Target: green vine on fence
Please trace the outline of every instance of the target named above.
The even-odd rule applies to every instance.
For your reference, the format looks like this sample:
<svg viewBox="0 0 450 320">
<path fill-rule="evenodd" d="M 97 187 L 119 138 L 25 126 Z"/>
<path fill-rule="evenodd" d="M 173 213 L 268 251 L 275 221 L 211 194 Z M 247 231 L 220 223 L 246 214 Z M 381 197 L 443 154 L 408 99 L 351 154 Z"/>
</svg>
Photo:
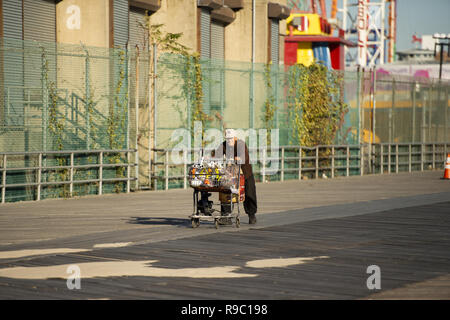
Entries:
<svg viewBox="0 0 450 320">
<path fill-rule="evenodd" d="M 294 142 L 301 144 L 299 145 L 310 147 L 320 145 L 329 145 L 333 144 L 338 131 L 342 125 L 342 119 L 344 114 L 348 111 L 348 107 L 340 96 L 341 92 L 341 86 L 343 79 L 336 73 L 327 69 L 324 65 L 318 63 L 314 63 L 307 67 L 302 65 L 295 65 L 290 68 L 289 75 L 289 89 L 288 96 L 290 117 L 292 122 Z"/>
<path fill-rule="evenodd" d="M 207 122 L 213 119 L 203 111 L 203 80 L 203 72 L 200 60 L 200 55 L 198 52 L 190 53 L 190 49 L 180 42 L 183 33 L 171 33 L 163 30 L 164 24 L 151 24 L 150 20 L 150 16 L 147 16 L 146 25 L 141 27 L 148 31 L 149 38 L 148 43 L 156 43 L 159 54 L 166 53 L 177 54 L 181 56 L 183 65 L 182 70 L 183 75 L 182 91 L 184 97 L 191 106 L 190 111 L 190 122 L 188 125 L 193 136 L 194 133 L 194 123 L 199 120 L 202 124 L 202 137 L 204 136 L 204 132 Z M 150 63 L 153 63 L 152 51 L 149 46 Z M 175 68 L 175 73 L 180 70 L 176 70 L 180 66 L 174 63 L 171 67 Z M 152 65 L 149 67 L 152 69 Z"/>
<path fill-rule="evenodd" d="M 125 147 L 126 141 L 128 106 L 128 92 L 122 93 L 126 89 L 125 85 L 126 75 L 126 59 L 127 59 L 125 51 L 121 49 L 118 52 L 118 78 L 115 86 L 113 103 L 109 109 L 109 114 L 107 122 L 107 130 L 109 141 L 109 149 L 114 150 L 122 149 Z M 121 163 L 121 153 L 113 153 L 108 159 L 110 163 L 117 164 Z M 121 178 L 125 177 L 125 167 L 121 166 L 115 168 L 115 175 L 117 178 Z M 118 194 L 121 190 L 122 182 L 115 182 L 114 191 Z"/>
<path fill-rule="evenodd" d="M 264 78 L 266 87 L 267 97 L 264 103 L 263 116 L 263 120 L 264 126 L 267 130 L 268 136 L 268 142 L 267 140 L 268 145 L 271 145 L 271 130 L 275 127 L 274 119 L 277 108 L 275 104 L 275 98 L 274 91 L 272 83 L 272 78 L 273 74 L 272 69 L 272 64 L 270 63 L 265 65 L 264 72 Z"/>
<path fill-rule="evenodd" d="M 349 107 L 343 102 L 342 91 L 343 78 L 338 73 L 329 70 L 323 65 L 315 62 L 309 66 L 295 65 L 290 68 L 288 78 L 288 103 L 289 115 L 292 127 L 292 135 L 293 139 L 289 142 L 308 147 L 312 147 L 320 145 L 330 145 L 334 144 L 337 134 L 343 123 L 343 118 Z M 330 149 L 319 150 L 320 166 L 326 166 L 330 165 L 328 158 L 330 154 Z M 311 152 L 303 150 L 302 153 Z"/>
<path fill-rule="evenodd" d="M 65 120 L 63 115 L 59 115 L 58 108 L 58 97 L 56 83 L 49 79 L 49 63 L 45 49 L 46 48 L 41 47 L 42 52 L 41 56 L 42 60 L 42 76 L 43 86 L 47 89 L 43 93 L 43 95 L 48 95 L 42 99 L 48 99 L 48 123 L 47 127 L 51 137 L 53 145 L 52 150 L 56 150 L 60 151 L 64 149 L 64 143 L 63 139 L 64 129 L 64 124 Z M 52 175 L 50 175 L 50 179 L 57 181 L 67 181 L 69 176 L 69 169 L 60 169 Z M 68 185 L 65 184 L 61 187 L 49 187 L 49 189 L 54 188 L 61 188 L 59 196 L 66 198 L 70 196 Z M 67 161 L 66 157 L 60 156 L 55 157 L 58 166 L 62 167 L 67 165 Z"/>
<path fill-rule="evenodd" d="M 204 135 L 207 122 L 212 120 L 212 117 L 203 111 L 203 73 L 199 53 L 195 52 L 195 53 L 185 55 L 184 70 L 182 89 L 183 94 L 187 102 L 190 106 L 190 123 L 188 123 L 192 138 L 196 134 L 194 131 L 194 126 L 195 122 L 201 122 L 202 128 L 201 136 L 203 145 L 205 143 L 204 139 Z"/>
</svg>

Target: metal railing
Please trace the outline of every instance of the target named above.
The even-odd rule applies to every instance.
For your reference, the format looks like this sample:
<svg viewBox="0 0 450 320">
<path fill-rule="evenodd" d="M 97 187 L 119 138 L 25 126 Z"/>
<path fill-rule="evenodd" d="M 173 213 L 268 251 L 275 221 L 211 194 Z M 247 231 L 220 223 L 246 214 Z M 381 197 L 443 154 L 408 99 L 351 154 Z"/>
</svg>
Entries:
<svg viewBox="0 0 450 320">
<path fill-rule="evenodd" d="M 41 192 L 43 187 L 54 185 L 69 185 L 69 195 L 73 197 L 74 185 L 79 184 L 85 184 L 98 183 L 98 194 L 103 194 L 103 183 L 120 182 L 126 182 L 126 193 L 130 192 L 130 182 L 138 179 L 135 177 L 131 177 L 131 167 L 136 167 L 136 164 L 131 162 L 132 154 L 136 152 L 135 148 L 126 150 L 80 150 L 58 151 L 15 152 L 0 152 L 0 161 L 2 164 L 0 168 L 1 180 L 1 203 L 5 203 L 6 197 L 6 190 L 21 187 L 32 187 L 36 188 L 36 200 L 41 200 Z M 7 178 L 8 172 L 34 172 L 36 176 L 36 182 L 7 184 Z M 8 164 L 9 158 L 18 157 L 37 157 L 37 166 L 10 167 Z M 68 180 L 58 181 L 41 181 L 45 172 L 53 171 L 68 170 Z M 74 171 L 77 169 L 97 169 L 98 178 L 74 179 Z M 126 168 L 125 177 L 104 178 L 103 170 L 109 168 L 120 168 L 121 167 Z M 65 156 L 69 158 L 68 165 L 46 165 L 47 157 Z M 98 163 L 76 164 L 74 160 L 76 155 L 95 155 Z M 118 160 L 125 159 L 125 161 L 118 161 L 114 163 L 104 163 L 104 156 L 112 154 L 126 155 Z"/>
<path fill-rule="evenodd" d="M 327 146 L 322 145 L 314 147 L 292 146 L 283 146 L 276 148 L 269 149 L 263 148 L 249 148 L 250 157 L 254 168 L 253 170 L 254 174 L 260 176 L 261 181 L 266 181 L 267 176 L 279 176 L 280 181 L 286 180 L 286 174 L 297 175 L 299 180 L 306 175 L 310 175 L 318 178 L 324 174 L 328 174 L 332 178 L 338 175 L 343 176 L 350 176 L 352 171 L 356 171 L 362 175 L 364 170 L 363 169 L 364 154 L 362 154 L 360 145 L 335 145 Z M 193 163 L 192 157 L 201 150 L 197 149 L 185 150 L 179 152 L 184 160 L 181 164 L 177 163 L 170 163 L 169 157 L 173 150 L 169 149 L 152 149 L 155 158 L 158 159 L 158 154 L 163 160 L 157 160 L 152 162 L 153 169 L 150 175 L 152 180 L 157 190 L 158 181 L 164 181 L 164 189 L 169 190 L 169 180 L 183 180 L 183 188 L 186 189 L 188 185 L 188 166 Z M 275 169 L 266 166 L 268 162 L 276 162 Z M 255 152 L 260 156 L 258 161 L 253 161 Z M 163 174 L 156 174 L 161 167 L 163 167 Z M 170 171 L 176 171 L 181 174 L 170 175 Z M 270 156 L 267 155 L 267 149 L 271 152 Z M 273 157 L 273 152 L 279 155 Z M 295 163 L 294 167 L 291 166 Z"/>
<path fill-rule="evenodd" d="M 450 150 L 447 143 L 433 142 L 435 143 L 415 143 L 347 145 L 339 145 L 308 147 L 298 146 L 283 146 L 271 149 L 259 148 L 249 148 L 250 156 L 254 160 L 253 156 L 257 155 L 258 160 L 253 162 L 254 174 L 259 177 L 259 181 L 265 182 L 268 177 L 272 180 L 282 181 L 309 177 L 317 179 L 323 177 L 332 178 L 343 176 L 421 171 L 443 167 L 447 154 Z M 0 152 L 0 174 L 1 204 L 6 202 L 6 190 L 23 187 L 33 187 L 36 195 L 35 200 L 41 200 L 42 187 L 62 185 L 69 185 L 68 196 L 74 196 L 74 185 L 87 184 L 98 184 L 97 194 L 102 195 L 104 183 L 121 182 L 126 182 L 126 193 L 130 192 L 132 181 L 138 181 L 138 170 L 137 163 L 132 163 L 131 159 L 135 159 L 136 149 L 125 150 L 86 150 L 19 152 Z M 158 182 L 162 182 L 163 189 L 168 190 L 170 186 L 170 181 L 178 180 L 182 188 L 186 189 L 188 185 L 188 168 L 193 162 L 194 155 L 199 153 L 200 149 L 184 150 L 178 150 L 174 152 L 182 156 L 183 161 L 179 164 L 169 161 L 173 149 L 152 149 L 154 157 L 150 178 L 157 190 Z M 36 178 L 36 182 L 30 182 L 7 184 L 7 177 L 10 172 L 32 172 Z M 47 171 L 67 170 L 67 179 L 51 181 L 43 178 Z M 97 171 L 96 178 L 74 179 L 74 172 L 78 169 L 92 169 Z M 104 177 L 104 169 L 126 167 L 125 175 L 118 177 Z M 7 164 L 19 161 L 15 157 L 23 157 L 21 161 L 27 163 L 24 159 L 34 157 L 37 165 L 12 166 Z M 96 163 L 76 164 L 75 156 L 93 156 L 97 159 Z M 105 156 L 112 154 L 122 154 L 121 161 L 111 163 L 104 163 Z M 65 157 L 68 161 L 63 165 L 47 165 L 52 157 Z M 136 169 L 133 178 L 131 168 Z"/>
<path fill-rule="evenodd" d="M 419 171 L 423 171 L 427 169 L 435 169 L 439 166 L 444 165 L 447 154 L 450 150 L 446 142 L 432 142 L 428 143 L 392 143 L 372 144 L 372 172 L 381 174 L 388 173 L 393 173 Z"/>
<path fill-rule="evenodd" d="M 250 158 L 253 151 L 260 155 L 260 159 L 253 164 L 254 174 L 259 176 L 261 181 L 265 182 L 268 175 L 275 176 L 277 181 L 292 180 L 292 176 L 299 180 L 308 175 L 316 179 L 323 177 L 332 178 L 339 176 L 392 173 L 419 171 L 439 168 L 444 165 L 446 156 L 449 151 L 447 143 L 431 142 L 430 143 L 374 144 L 350 145 L 337 145 L 309 147 L 297 146 L 282 146 L 271 150 L 278 152 L 278 157 L 268 156 L 265 148 L 249 148 Z M 155 161 L 152 162 L 152 169 L 150 176 L 156 191 L 159 180 L 163 182 L 163 188 L 168 191 L 171 180 L 182 180 L 182 186 L 185 190 L 188 186 L 188 167 L 193 163 L 192 158 L 195 153 L 199 153 L 198 149 L 179 151 L 184 161 L 180 164 L 168 161 L 173 150 L 169 149 L 152 149 Z M 268 161 L 278 161 L 279 166 L 275 169 L 270 169 L 265 166 Z M 291 178 L 286 176 L 290 174 Z"/>
</svg>

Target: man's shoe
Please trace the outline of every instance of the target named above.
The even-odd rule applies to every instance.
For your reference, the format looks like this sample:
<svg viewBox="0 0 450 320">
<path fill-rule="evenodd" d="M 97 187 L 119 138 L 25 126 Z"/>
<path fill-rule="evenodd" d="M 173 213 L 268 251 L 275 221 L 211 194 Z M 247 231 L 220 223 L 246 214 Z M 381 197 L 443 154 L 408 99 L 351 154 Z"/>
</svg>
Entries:
<svg viewBox="0 0 450 320">
<path fill-rule="evenodd" d="M 256 224 L 257 220 L 255 214 L 251 214 L 247 215 L 249 216 L 249 224 Z"/>
</svg>

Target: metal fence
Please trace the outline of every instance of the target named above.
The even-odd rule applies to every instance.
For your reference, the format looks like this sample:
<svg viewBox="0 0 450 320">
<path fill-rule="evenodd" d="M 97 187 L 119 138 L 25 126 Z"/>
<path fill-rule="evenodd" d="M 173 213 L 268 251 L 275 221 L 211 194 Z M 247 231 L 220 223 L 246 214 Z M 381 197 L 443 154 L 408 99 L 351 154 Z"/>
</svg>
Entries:
<svg viewBox="0 0 450 320">
<path fill-rule="evenodd" d="M 94 190 L 90 175 L 96 175 L 102 182 L 102 177 L 92 164 L 102 150 L 116 150 L 120 154 L 122 150 L 136 149 L 135 128 L 135 111 L 130 103 L 130 70 L 136 66 L 136 51 L 121 48 L 113 49 L 64 44 L 17 40 L 0 38 L 0 67 L 2 72 L 0 78 L 0 153 L 6 162 L 2 168 L 3 178 L 3 201 L 31 200 L 52 197 L 63 197 L 104 192 L 125 191 L 125 187 L 110 187 L 111 183 Z M 48 173 L 62 165 L 68 172 Z M 119 175 L 114 175 L 106 170 L 107 179 L 124 178 Z M 75 179 L 71 184 L 68 174 L 75 169 Z M 74 168 L 70 169 L 70 152 L 74 155 Z M 40 179 L 35 175 L 37 168 L 41 168 Z M 131 170 L 131 176 L 137 178 L 136 171 Z M 43 162 L 39 164 L 39 156 Z"/>
<path fill-rule="evenodd" d="M 333 143 L 337 145 L 423 143 L 450 141 L 450 99 L 448 95 L 450 82 L 434 79 L 388 75 L 381 68 L 333 74 L 342 77 L 342 85 L 338 95 L 348 107 L 348 111 L 344 114 Z M 290 112 L 290 101 L 289 90 L 294 85 L 290 76 L 290 68 L 285 66 L 271 66 L 241 62 L 202 59 L 200 63 L 203 90 L 202 101 L 203 111 L 210 117 L 202 123 L 206 129 L 214 128 L 220 130 L 225 126 L 244 130 L 265 128 L 264 115 L 267 102 L 271 101 L 275 105 L 274 116 L 271 128 L 279 129 L 279 145 L 298 145 L 293 121 L 295 117 Z M 162 188 L 149 180 L 150 175 L 159 175 L 160 166 L 152 167 L 151 162 L 159 161 L 147 152 L 151 149 L 171 149 L 177 141 L 173 141 L 172 134 L 180 128 L 191 130 L 193 104 L 192 99 L 185 91 L 186 83 L 194 83 L 193 74 L 186 71 L 184 59 L 170 55 L 160 55 L 157 61 L 157 72 L 155 133 L 157 143 L 145 148 L 146 160 L 140 162 L 142 183 L 150 188 Z"/>
<path fill-rule="evenodd" d="M 398 173 L 439 169 L 443 169 L 450 144 L 444 143 L 415 143 L 387 144 L 341 145 L 319 146 L 312 147 L 284 146 L 272 149 L 270 156 L 265 148 L 249 149 L 250 155 L 254 150 L 261 158 L 257 161 L 253 158 L 253 169 L 255 180 L 260 182 L 326 178 L 345 177 L 357 175 Z M 154 163 L 155 169 L 152 178 L 157 189 L 188 188 L 188 167 L 194 163 L 195 155 L 199 153 L 199 149 L 186 150 L 182 151 L 169 149 L 154 149 L 155 157 L 159 160 Z M 172 154 L 179 154 L 182 163 L 171 161 Z M 275 168 L 267 165 L 271 160 L 276 163 Z"/>
<path fill-rule="evenodd" d="M 112 149 L 121 149 L 129 147 L 130 135 L 133 131 L 134 120 L 130 119 L 128 91 L 129 68 L 134 55 L 134 51 L 63 44 L 47 43 L 6 39 L 0 39 L 0 59 L 2 63 L 0 123 L 0 151 L 30 151 Z M 114 130 L 114 139 L 111 138 Z"/>
<path fill-rule="evenodd" d="M 435 169 L 443 169 L 445 164 L 446 159 L 450 144 L 449 143 L 434 143 L 410 143 L 392 144 L 388 143 L 380 144 L 374 144 L 372 147 L 372 156 L 371 160 L 372 166 L 372 172 L 381 174 L 430 170 Z"/>
<path fill-rule="evenodd" d="M 0 153 L 1 164 L 0 168 L 1 180 L 1 204 L 15 196 L 26 200 L 39 200 L 52 197 L 72 197 L 76 195 L 95 194 L 101 195 L 104 191 L 111 192 L 115 187 L 117 192 L 130 192 L 131 182 L 137 179 L 131 176 L 132 170 L 137 165 L 132 160 L 135 149 L 128 150 L 104 150 L 80 151 L 74 150 L 38 152 L 4 152 Z M 27 177 L 25 181 L 18 182 L 18 176 Z M 23 166 L 16 166 L 20 162 L 24 162 Z M 82 160 L 89 159 L 87 163 Z"/>
</svg>

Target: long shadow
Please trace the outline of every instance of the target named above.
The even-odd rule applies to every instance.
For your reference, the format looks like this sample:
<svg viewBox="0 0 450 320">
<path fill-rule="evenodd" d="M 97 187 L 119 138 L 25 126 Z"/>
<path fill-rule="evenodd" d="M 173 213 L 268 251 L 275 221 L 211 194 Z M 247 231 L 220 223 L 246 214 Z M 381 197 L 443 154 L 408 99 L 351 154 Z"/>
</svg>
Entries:
<svg viewBox="0 0 450 320">
<path fill-rule="evenodd" d="M 129 218 L 128 223 L 132 224 L 153 225 L 164 225 L 185 226 L 190 226 L 191 224 L 190 219 L 160 217 L 131 217 Z"/>
</svg>

